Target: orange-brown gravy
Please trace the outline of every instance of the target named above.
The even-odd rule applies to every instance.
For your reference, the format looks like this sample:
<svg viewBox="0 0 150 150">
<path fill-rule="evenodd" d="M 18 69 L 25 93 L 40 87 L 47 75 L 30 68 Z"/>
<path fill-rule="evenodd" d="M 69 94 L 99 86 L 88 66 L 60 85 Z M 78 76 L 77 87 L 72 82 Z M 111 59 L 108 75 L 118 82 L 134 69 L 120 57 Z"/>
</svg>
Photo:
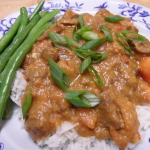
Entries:
<svg viewBox="0 0 150 150">
<path fill-rule="evenodd" d="M 112 24 L 104 21 L 104 17 L 112 15 L 107 10 L 103 9 L 93 16 L 87 13 L 83 14 L 84 20 L 84 24 L 93 27 L 92 31 L 96 33 L 101 38 L 105 36 L 103 32 L 99 29 L 100 25 L 106 25 L 111 31 L 115 42 L 105 42 L 93 51 L 109 54 L 107 58 L 101 62 L 93 65 L 102 78 L 105 86 L 99 86 L 94 83 L 88 71 L 86 71 L 82 74 L 80 74 L 80 65 L 82 61 L 73 51 L 63 47 L 55 47 L 47 36 L 47 32 L 51 31 L 72 38 L 73 26 L 76 22 L 79 15 L 69 10 L 65 14 L 54 26 L 47 30 L 44 34 L 33 47 L 30 53 L 27 55 L 23 65 L 25 77 L 27 81 L 26 94 L 29 89 L 32 93 L 33 100 L 25 120 L 25 128 L 31 135 L 33 140 L 40 140 L 48 136 L 60 126 L 63 122 L 67 121 L 80 124 L 75 128 L 79 135 L 84 137 L 95 136 L 100 139 L 113 139 L 121 148 L 125 148 L 128 142 L 132 141 L 138 132 L 139 123 L 135 109 L 135 105 L 147 102 L 150 98 L 146 96 L 145 92 L 142 87 L 146 84 L 140 76 L 138 72 L 139 65 L 139 61 L 148 54 L 140 54 L 134 51 L 132 56 L 126 55 L 124 51 L 117 41 L 115 36 L 115 32 L 120 32 L 120 30 L 130 30 L 135 32 L 139 32 L 128 19 L 119 23 Z M 98 96 L 101 100 L 100 104 L 93 108 L 83 108 L 74 106 L 64 98 L 65 93 L 56 85 L 51 76 L 48 61 L 49 58 L 53 59 L 58 65 L 68 73 L 71 79 L 71 84 L 68 90 L 87 90 Z M 80 40 L 78 45 L 81 45 L 86 41 Z M 22 103 L 25 101 L 26 93 L 22 99 Z"/>
</svg>

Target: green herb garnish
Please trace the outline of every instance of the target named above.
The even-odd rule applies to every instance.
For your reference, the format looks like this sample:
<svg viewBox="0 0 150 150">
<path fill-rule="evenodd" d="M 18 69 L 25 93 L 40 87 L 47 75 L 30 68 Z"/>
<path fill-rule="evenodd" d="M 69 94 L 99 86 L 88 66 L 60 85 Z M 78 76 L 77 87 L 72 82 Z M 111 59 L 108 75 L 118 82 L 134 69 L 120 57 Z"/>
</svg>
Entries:
<svg viewBox="0 0 150 150">
<path fill-rule="evenodd" d="M 123 17 L 119 16 L 115 15 L 117 16 L 113 16 L 105 17 L 104 19 L 105 21 L 110 23 L 114 23 L 125 20 Z"/>
<path fill-rule="evenodd" d="M 72 39 L 61 35 L 53 32 L 48 32 L 48 35 L 51 40 L 56 47 L 65 47 L 71 50 L 72 50 L 72 45 L 76 47 L 79 47 L 78 43 Z"/>
<path fill-rule="evenodd" d="M 73 37 L 75 41 L 77 41 L 82 37 L 80 35 L 76 33 L 78 29 L 82 28 L 83 26 L 84 28 L 84 20 L 82 15 L 81 14 L 78 18 L 78 19 L 73 31 Z"/>
<path fill-rule="evenodd" d="M 31 92 L 28 92 L 28 94 L 24 103 L 22 107 L 22 110 L 23 118 L 25 118 L 28 111 L 30 107 L 32 100 L 32 96 Z"/>
<path fill-rule="evenodd" d="M 70 85 L 70 79 L 69 74 L 65 71 L 59 66 L 57 65 L 59 64 L 55 63 L 52 59 L 49 59 L 49 63 L 50 71 L 52 78 L 55 82 L 62 90 L 66 92 L 68 89 Z"/>
<path fill-rule="evenodd" d="M 99 39 L 92 40 L 85 43 L 79 48 L 81 49 L 85 50 L 83 49 L 88 50 L 95 49 L 96 48 L 104 42 L 106 41 L 106 38 L 97 38 Z"/>
<path fill-rule="evenodd" d="M 91 57 L 89 56 L 81 63 L 80 68 L 80 73 L 82 73 L 88 68 L 91 63 Z"/>
<path fill-rule="evenodd" d="M 112 38 L 110 30 L 106 27 L 107 26 L 102 25 L 101 24 L 100 29 L 105 33 L 107 41 L 112 42 L 114 42 L 113 38 Z"/>
<path fill-rule="evenodd" d="M 125 38 L 118 33 L 116 33 L 116 36 L 118 40 L 119 45 L 123 48 L 125 53 L 131 56 L 132 55 L 132 51 L 128 43 Z M 120 41 L 120 39 L 121 39 L 121 40 Z"/>
<path fill-rule="evenodd" d="M 143 36 L 137 33 L 127 30 L 122 30 L 121 32 L 123 36 L 124 36 L 132 41 L 139 42 L 147 41 L 147 39 Z M 133 34 L 137 36 L 137 38 L 132 38 L 127 35 L 129 34 Z"/>
<path fill-rule="evenodd" d="M 92 79 L 97 85 L 101 86 L 105 85 L 104 84 L 99 74 L 95 69 L 94 67 L 90 65 L 88 68 L 88 70 L 92 78 Z M 96 76 L 93 75 L 94 73 L 95 75 Z M 95 77 L 96 77 L 96 78 L 95 79 Z"/>
<path fill-rule="evenodd" d="M 82 90 L 84 91 L 68 91 L 66 95 L 64 97 L 71 103 L 75 106 L 78 107 L 94 107 L 100 103 L 102 101 L 98 98 L 100 97 L 98 97 L 92 93 L 86 90 Z"/>
</svg>

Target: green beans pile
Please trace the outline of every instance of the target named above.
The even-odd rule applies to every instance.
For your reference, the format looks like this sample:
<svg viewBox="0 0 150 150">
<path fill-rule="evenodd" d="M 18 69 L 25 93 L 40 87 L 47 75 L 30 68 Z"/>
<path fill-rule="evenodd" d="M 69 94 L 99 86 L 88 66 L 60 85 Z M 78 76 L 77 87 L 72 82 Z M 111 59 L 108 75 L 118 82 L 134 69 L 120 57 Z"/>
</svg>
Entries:
<svg viewBox="0 0 150 150">
<path fill-rule="evenodd" d="M 7 109 L 11 109 L 10 104 L 10 97 L 9 97 L 11 89 L 11 86 L 15 76 L 16 72 L 21 65 L 25 58 L 27 54 L 31 49 L 33 45 L 37 40 L 44 32 L 46 30 L 50 27 L 52 23 L 50 22 L 54 17 L 56 15 L 59 13 L 59 10 L 57 9 L 50 12 L 45 11 L 41 12 L 40 11 L 45 2 L 46 1 L 42 0 L 41 1 L 37 6 L 33 12 L 29 17 L 27 11 L 25 7 L 20 8 L 20 14 L 18 18 L 17 18 L 15 22 L 9 30 L 0 40 L 0 122 L 1 124 L 3 118 L 7 118 L 9 115 L 5 113 L 9 112 L 8 113 L 10 114 L 11 111 Z"/>
</svg>

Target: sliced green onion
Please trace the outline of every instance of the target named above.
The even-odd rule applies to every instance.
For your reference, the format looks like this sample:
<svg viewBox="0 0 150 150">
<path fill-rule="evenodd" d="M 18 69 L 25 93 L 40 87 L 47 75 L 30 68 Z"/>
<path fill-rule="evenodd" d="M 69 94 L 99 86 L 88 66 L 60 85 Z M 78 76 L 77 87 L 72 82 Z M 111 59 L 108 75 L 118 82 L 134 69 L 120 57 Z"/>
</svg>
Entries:
<svg viewBox="0 0 150 150">
<path fill-rule="evenodd" d="M 137 33 L 127 30 L 122 30 L 121 32 L 123 36 L 124 36 L 132 41 L 140 42 L 147 41 L 147 39 L 143 36 Z M 137 36 L 139 38 L 132 38 L 126 35 L 129 34 L 133 34 Z"/>
<path fill-rule="evenodd" d="M 85 43 L 79 48 L 81 49 L 85 50 L 83 49 L 87 50 L 96 48 L 104 42 L 106 41 L 106 38 L 101 38 L 93 40 L 92 40 Z"/>
<path fill-rule="evenodd" d="M 110 30 L 105 26 L 103 25 L 101 25 L 100 28 L 105 34 L 107 37 L 106 36 L 107 41 L 112 42 L 114 42 L 113 38 L 112 38 Z"/>
<path fill-rule="evenodd" d="M 92 79 L 97 85 L 101 86 L 105 85 L 104 84 L 100 76 L 93 66 L 90 65 L 88 68 L 88 70 L 92 78 Z M 93 74 L 94 72 L 94 76 Z"/>
<path fill-rule="evenodd" d="M 81 49 L 75 49 L 74 51 L 77 56 L 83 59 L 87 59 L 86 58 L 79 50 Z M 83 49 L 82 51 L 84 51 Z"/>
<path fill-rule="evenodd" d="M 78 48 L 79 47 L 78 43 L 74 40 L 70 38 L 66 37 L 64 38 L 66 38 L 66 42 L 77 47 Z"/>
<path fill-rule="evenodd" d="M 68 91 L 66 95 L 64 97 L 71 103 L 75 106 L 78 107 L 94 107 L 100 103 L 102 101 L 98 98 L 100 97 L 98 97 L 92 93 L 86 90 L 82 90 L 84 91 Z"/>
<path fill-rule="evenodd" d="M 61 35 L 53 32 L 48 32 L 48 35 L 51 40 L 52 40 L 53 44 L 57 47 L 65 47 L 71 50 L 72 50 L 72 46 L 70 45 L 73 45 L 77 47 L 79 47 L 78 43 L 72 39 Z"/>
<path fill-rule="evenodd" d="M 123 47 L 125 53 L 131 56 L 132 55 L 132 51 L 128 43 L 125 38 L 118 33 L 116 33 L 116 36 L 118 40 L 119 45 L 122 47 Z M 119 40 L 120 38 L 121 40 L 122 41 Z"/>
<path fill-rule="evenodd" d="M 99 38 L 97 34 L 91 31 L 87 31 L 82 34 L 82 38 L 86 40 L 91 40 L 98 39 Z"/>
<path fill-rule="evenodd" d="M 108 54 L 101 54 L 103 53 L 95 54 L 97 53 L 90 55 L 92 60 L 92 64 L 98 63 L 102 61 L 108 57 Z"/>
<path fill-rule="evenodd" d="M 69 74 L 65 71 L 59 66 L 56 64 L 58 63 L 56 63 L 51 59 L 49 59 L 49 65 L 52 78 L 55 82 L 62 90 L 66 92 L 68 89 L 70 85 L 70 79 Z"/>
<path fill-rule="evenodd" d="M 78 19 L 73 31 L 73 37 L 75 41 L 77 41 L 82 37 L 80 35 L 76 33 L 78 29 L 82 28 L 84 25 L 84 20 L 82 15 L 81 14 L 78 18 Z"/>
<path fill-rule="evenodd" d="M 114 23 L 125 20 L 123 17 L 119 16 L 108 16 L 110 17 L 105 17 L 104 20 L 110 23 Z"/>
<path fill-rule="evenodd" d="M 83 27 L 76 31 L 76 33 L 78 36 L 78 40 L 82 38 L 86 40 L 93 40 L 98 38 L 98 35 L 95 33 L 91 31 L 90 30 L 94 27 L 84 26 Z"/>
<path fill-rule="evenodd" d="M 107 54 L 103 54 L 98 52 L 87 50 L 75 49 L 74 51 L 78 57 L 85 59 L 86 59 L 86 56 L 90 56 L 92 60 L 91 64 L 92 63 L 97 63 L 102 61 L 109 55 Z"/>
<path fill-rule="evenodd" d="M 83 26 L 83 27 L 77 30 L 76 32 L 77 34 L 82 35 L 84 32 L 89 31 L 92 29 L 93 29 L 93 27 L 87 26 Z"/>
<path fill-rule="evenodd" d="M 32 96 L 31 92 L 28 92 L 27 98 L 26 99 L 22 107 L 22 110 L 23 118 L 25 118 L 28 111 L 30 107 L 32 100 Z"/>
<path fill-rule="evenodd" d="M 88 68 L 91 63 L 91 57 L 89 56 L 81 63 L 80 68 L 80 73 L 82 73 Z"/>
<path fill-rule="evenodd" d="M 57 47 L 64 47 L 70 49 L 68 50 L 72 50 L 72 48 L 70 44 L 66 42 L 62 41 L 53 41 L 53 44 Z"/>
</svg>

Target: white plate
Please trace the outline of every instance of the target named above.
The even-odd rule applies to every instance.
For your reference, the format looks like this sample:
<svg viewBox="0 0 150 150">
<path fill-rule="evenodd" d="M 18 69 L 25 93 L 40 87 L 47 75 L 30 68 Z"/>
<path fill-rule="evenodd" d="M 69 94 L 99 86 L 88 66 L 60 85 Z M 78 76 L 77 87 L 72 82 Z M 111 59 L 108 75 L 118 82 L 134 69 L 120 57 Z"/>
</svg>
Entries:
<svg viewBox="0 0 150 150">
<path fill-rule="evenodd" d="M 50 11 L 57 8 L 61 10 L 61 14 L 63 14 L 67 9 L 71 9 L 79 13 L 85 12 L 92 13 L 92 14 L 98 11 L 99 9 L 104 8 L 108 9 L 110 11 L 114 14 L 118 14 L 123 16 L 128 17 L 133 21 L 135 22 L 135 24 L 143 35 L 150 39 L 150 9 L 147 8 L 142 6 L 131 3 L 129 3 L 119 0 L 90 0 L 86 1 L 82 0 L 54 0 L 49 2 L 45 2 L 43 9 L 43 10 L 47 10 Z M 47 147 L 41 148 L 34 143 L 31 139 L 28 133 L 25 132 L 25 130 L 21 130 L 21 122 L 16 115 L 15 112 L 13 112 L 11 119 L 10 119 L 5 122 L 3 122 L 4 125 L 0 133 L 0 150 L 48 150 L 48 148 Z M 19 10 L 18 12 L 12 14 L 0 21 L 0 37 L 2 37 L 6 31 L 7 31 L 14 21 L 19 14 Z M 146 136 L 145 137 L 134 149 L 135 150 L 150 150 L 150 130 L 149 128 L 146 132 Z M 31 13 L 36 6 L 37 5 L 28 8 L 29 15 Z M 15 111 L 16 107 L 15 106 L 14 111 Z"/>
</svg>

